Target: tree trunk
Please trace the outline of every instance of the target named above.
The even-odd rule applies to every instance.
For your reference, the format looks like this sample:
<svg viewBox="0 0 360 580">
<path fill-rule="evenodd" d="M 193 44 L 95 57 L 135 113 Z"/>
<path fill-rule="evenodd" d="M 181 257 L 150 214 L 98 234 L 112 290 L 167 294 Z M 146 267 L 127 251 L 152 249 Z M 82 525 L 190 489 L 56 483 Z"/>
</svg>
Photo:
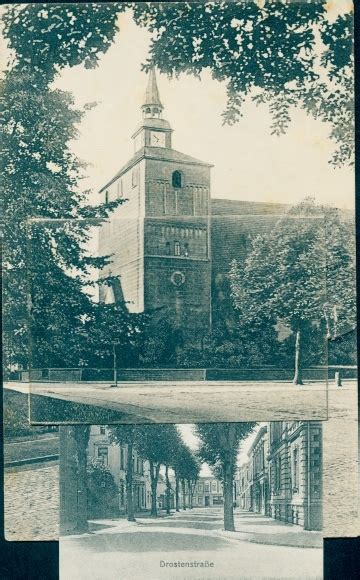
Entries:
<svg viewBox="0 0 360 580">
<path fill-rule="evenodd" d="M 302 385 L 302 379 L 301 356 L 301 332 L 299 329 L 296 331 L 295 352 L 295 372 L 293 382 L 296 385 Z"/>
<path fill-rule="evenodd" d="M 227 462 L 225 466 L 224 473 L 224 530 L 229 531 L 235 531 L 234 521 L 233 506 L 233 471 L 231 463 Z"/>
<path fill-rule="evenodd" d="M 117 345 L 113 344 L 113 368 L 114 382 L 114 386 L 117 387 L 117 359 L 116 346 Z"/>
<path fill-rule="evenodd" d="M 176 512 L 178 512 L 180 511 L 180 507 L 179 488 L 179 478 L 176 474 L 175 477 L 175 506 Z"/>
<path fill-rule="evenodd" d="M 127 519 L 132 522 L 136 521 L 134 515 L 133 490 L 133 444 L 128 442 L 127 447 L 127 462 L 126 485 L 127 507 Z"/>
<path fill-rule="evenodd" d="M 157 486 L 160 467 L 159 463 L 156 467 L 152 461 L 150 461 L 151 488 L 151 515 L 155 517 L 157 517 Z"/>
<path fill-rule="evenodd" d="M 186 484 L 185 479 L 182 479 L 182 490 L 183 506 L 183 510 L 185 511 L 187 507 L 186 504 Z"/>
<path fill-rule="evenodd" d="M 165 468 L 166 489 L 166 511 L 167 515 L 170 515 L 171 511 L 170 510 L 171 486 L 168 473 L 168 465 L 166 465 Z"/>
<path fill-rule="evenodd" d="M 90 431 L 90 427 L 80 426 L 74 426 L 72 431 L 76 446 L 76 452 L 77 488 L 77 496 L 76 501 L 77 505 L 76 516 L 76 520 L 74 532 L 79 533 L 84 533 L 88 532 L 88 524 L 87 487 L 87 448 Z"/>
<path fill-rule="evenodd" d="M 193 508 L 192 503 L 192 497 L 191 484 L 191 480 L 187 480 L 188 488 L 189 507 L 190 511 Z"/>
</svg>

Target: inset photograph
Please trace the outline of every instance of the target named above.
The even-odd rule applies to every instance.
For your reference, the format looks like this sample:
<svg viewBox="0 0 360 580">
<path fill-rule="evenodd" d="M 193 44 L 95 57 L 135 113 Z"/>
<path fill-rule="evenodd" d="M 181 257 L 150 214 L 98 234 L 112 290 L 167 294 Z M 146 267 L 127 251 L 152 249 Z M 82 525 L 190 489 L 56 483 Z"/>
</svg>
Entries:
<svg viewBox="0 0 360 580">
<path fill-rule="evenodd" d="M 197 424 L 193 425 L 158 425 L 60 426 L 60 579 L 98 577 L 107 580 L 118 578 L 142 578 L 145 572 L 154 580 L 171 577 L 188 578 L 321 578 L 323 553 L 322 524 L 322 422 L 282 422 Z"/>
<path fill-rule="evenodd" d="M 333 209 L 325 214 L 309 201 L 283 215 L 209 215 L 198 230 L 196 217 L 150 218 L 115 218 L 101 225 L 99 248 L 90 257 L 111 255 L 112 259 L 100 272 L 100 277 L 92 278 L 82 286 L 74 271 L 68 279 L 69 285 L 79 287 L 78 302 L 65 307 L 60 318 L 52 310 L 63 297 L 60 281 L 45 273 L 47 292 L 43 291 L 45 265 L 37 258 L 36 245 L 39 238 L 48 237 L 49 249 L 73 229 L 97 229 L 93 223 L 36 220 L 29 224 L 30 336 L 29 355 L 32 369 L 15 373 L 20 382 L 6 385 L 19 390 L 30 387 L 30 417 L 33 424 L 89 423 L 206 422 L 284 418 L 323 420 L 327 418 L 327 386 L 355 380 L 356 370 L 351 352 L 344 352 L 334 340 L 330 360 L 328 351 L 330 339 L 352 329 L 355 312 L 355 291 L 344 283 L 353 281 L 352 220 Z M 177 243 L 181 246 L 179 255 L 174 251 Z M 330 227 L 333 235 L 332 241 L 327 238 Z M 243 211 L 242 203 L 233 202 Z M 82 316 L 74 316 L 81 308 Z"/>
<path fill-rule="evenodd" d="M 329 341 L 355 330 L 354 110 L 351 2 L 291 3 L 279 2 L 167 3 L 60 3 L 45 7 L 34 3 L 4 6 L 2 21 L 4 124 L 4 361 L 6 389 L 30 393 L 31 424 L 87 423 L 92 424 L 282 420 L 288 418 L 321 420 L 327 417 L 327 385 L 355 381 L 355 357 L 340 349 L 331 361 L 327 353 Z"/>
</svg>

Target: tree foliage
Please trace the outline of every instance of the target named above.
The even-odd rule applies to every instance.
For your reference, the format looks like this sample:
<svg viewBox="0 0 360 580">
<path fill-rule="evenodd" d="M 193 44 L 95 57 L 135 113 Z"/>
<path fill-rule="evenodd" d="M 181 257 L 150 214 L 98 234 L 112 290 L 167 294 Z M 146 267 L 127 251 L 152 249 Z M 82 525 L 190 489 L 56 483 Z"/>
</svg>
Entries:
<svg viewBox="0 0 360 580">
<path fill-rule="evenodd" d="M 95 518 L 114 517 L 118 512 L 118 490 L 113 476 L 107 466 L 97 459 L 92 458 L 87 465 L 87 485 L 88 507 L 88 518 Z"/>
<path fill-rule="evenodd" d="M 278 320 L 285 322 L 294 333 L 301 333 L 303 338 L 311 333 L 314 323 L 321 329 L 326 328 L 323 341 L 348 331 L 355 327 L 356 313 L 355 277 L 355 255 L 353 221 L 344 218 L 338 210 L 328 207 L 316 206 L 313 200 L 308 199 L 290 210 L 287 216 L 279 220 L 278 224 L 269 232 L 254 238 L 250 252 L 244 263 L 234 261 L 231 268 L 230 277 L 233 301 L 240 316 L 249 322 L 253 321 L 263 326 L 272 325 Z"/>
<path fill-rule="evenodd" d="M 34 69 L 47 83 L 52 81 L 54 77 L 62 68 L 83 64 L 87 68 L 94 68 L 98 63 L 99 55 L 107 51 L 111 44 L 118 29 L 117 22 L 117 15 L 126 7 L 120 3 L 69 3 L 65 2 L 51 5 L 45 3 L 9 6 L 3 16 L 4 28 L 4 34 L 9 43 L 9 47 L 15 52 L 16 66 L 23 72 Z"/>
<path fill-rule="evenodd" d="M 5 364 L 17 363 L 28 366 L 31 353 L 34 357 L 32 365 L 77 365 L 81 357 L 83 320 L 93 308 L 90 298 L 85 291 L 90 270 L 103 267 L 109 258 L 91 256 L 87 248 L 93 226 L 106 217 L 119 202 L 94 206 L 88 206 L 86 191 L 81 191 L 80 184 L 85 165 L 71 152 L 70 141 L 76 137 L 83 112 L 76 109 L 71 94 L 51 87 L 50 83 L 62 66 L 70 66 L 91 58 L 97 60 L 94 51 L 104 50 L 110 43 L 96 39 L 84 41 L 82 33 L 60 17 L 63 11 L 70 17 L 71 7 L 52 6 L 48 11 L 46 5 L 26 5 L 7 8 L 3 17 L 5 25 L 5 36 L 15 53 L 1 84 L 3 121 L 2 132 L 2 178 L 5 219 L 4 238 L 4 300 Z M 104 26 L 100 7 L 73 7 L 82 15 L 82 25 L 88 24 L 98 16 L 98 26 Z M 68 36 L 66 42 L 63 30 L 59 23 L 65 26 Z"/>
<path fill-rule="evenodd" d="M 147 66 L 153 61 L 161 71 L 171 75 L 185 73 L 197 76 L 204 70 L 210 70 L 213 78 L 226 84 L 228 101 L 223 115 L 225 123 L 234 124 L 242 114 L 242 104 L 248 96 L 258 104 L 268 103 L 273 120 L 272 133 L 283 134 L 291 121 L 291 106 L 300 106 L 315 117 L 330 123 L 332 127 L 331 136 L 338 146 L 332 160 L 337 165 L 352 162 L 354 143 L 353 131 L 352 46 L 352 14 L 340 15 L 333 24 L 328 18 L 326 1 L 268 0 L 260 2 L 242 0 L 233 2 L 180 2 L 138 3 L 133 8 L 135 21 L 150 30 L 152 37 Z"/>
</svg>

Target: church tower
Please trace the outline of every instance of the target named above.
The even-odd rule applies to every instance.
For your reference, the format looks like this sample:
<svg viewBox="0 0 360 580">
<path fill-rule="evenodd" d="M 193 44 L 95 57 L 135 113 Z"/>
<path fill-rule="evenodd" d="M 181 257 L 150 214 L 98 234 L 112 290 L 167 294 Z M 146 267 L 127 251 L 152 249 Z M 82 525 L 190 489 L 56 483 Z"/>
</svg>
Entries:
<svg viewBox="0 0 360 580">
<path fill-rule="evenodd" d="M 168 121 L 163 118 L 163 107 L 159 94 L 156 78 L 155 69 L 151 68 L 148 74 L 148 83 L 142 108 L 142 120 L 133 135 L 134 151 L 133 157 L 121 169 L 100 191 L 103 201 L 111 201 L 121 197 L 127 199 L 112 215 L 110 221 L 101 228 L 99 254 L 113 254 L 113 263 L 103 271 L 102 278 L 119 276 L 119 286 L 102 286 L 99 299 L 106 301 L 124 300 L 129 310 L 134 312 L 153 311 L 157 317 L 164 317 L 180 330 L 185 340 L 196 343 L 209 330 L 211 321 L 210 212 L 210 164 L 177 151 L 172 146 L 172 130 Z"/>
</svg>

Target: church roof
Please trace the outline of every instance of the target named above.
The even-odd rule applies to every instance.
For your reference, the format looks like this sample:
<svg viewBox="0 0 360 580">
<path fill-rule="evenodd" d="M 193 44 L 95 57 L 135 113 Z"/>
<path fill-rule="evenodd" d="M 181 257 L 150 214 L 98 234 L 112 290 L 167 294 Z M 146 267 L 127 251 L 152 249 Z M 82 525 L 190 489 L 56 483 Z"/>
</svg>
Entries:
<svg viewBox="0 0 360 580">
<path fill-rule="evenodd" d="M 212 167 L 213 165 L 202 161 L 173 149 L 157 147 L 151 147 L 147 146 L 139 150 L 119 171 L 113 178 L 100 189 L 99 194 L 108 187 L 129 169 L 141 160 L 144 159 L 150 159 L 180 163 L 203 166 L 208 167 Z"/>
<path fill-rule="evenodd" d="M 143 106 L 156 105 L 162 108 L 162 104 L 160 100 L 158 88 L 156 79 L 155 68 L 151 67 L 149 71 L 147 88 L 146 89 L 145 98 Z"/>
<path fill-rule="evenodd" d="M 155 129 L 158 129 L 172 132 L 172 130 L 168 121 L 164 119 L 151 117 L 152 118 L 146 118 L 141 121 L 138 125 L 133 135 L 132 134 L 133 139 L 143 128 Z"/>
<path fill-rule="evenodd" d="M 263 202 L 243 201 L 239 200 L 211 198 L 211 214 L 218 216 L 252 215 L 283 215 L 290 207 L 290 205 L 281 203 Z"/>
</svg>

